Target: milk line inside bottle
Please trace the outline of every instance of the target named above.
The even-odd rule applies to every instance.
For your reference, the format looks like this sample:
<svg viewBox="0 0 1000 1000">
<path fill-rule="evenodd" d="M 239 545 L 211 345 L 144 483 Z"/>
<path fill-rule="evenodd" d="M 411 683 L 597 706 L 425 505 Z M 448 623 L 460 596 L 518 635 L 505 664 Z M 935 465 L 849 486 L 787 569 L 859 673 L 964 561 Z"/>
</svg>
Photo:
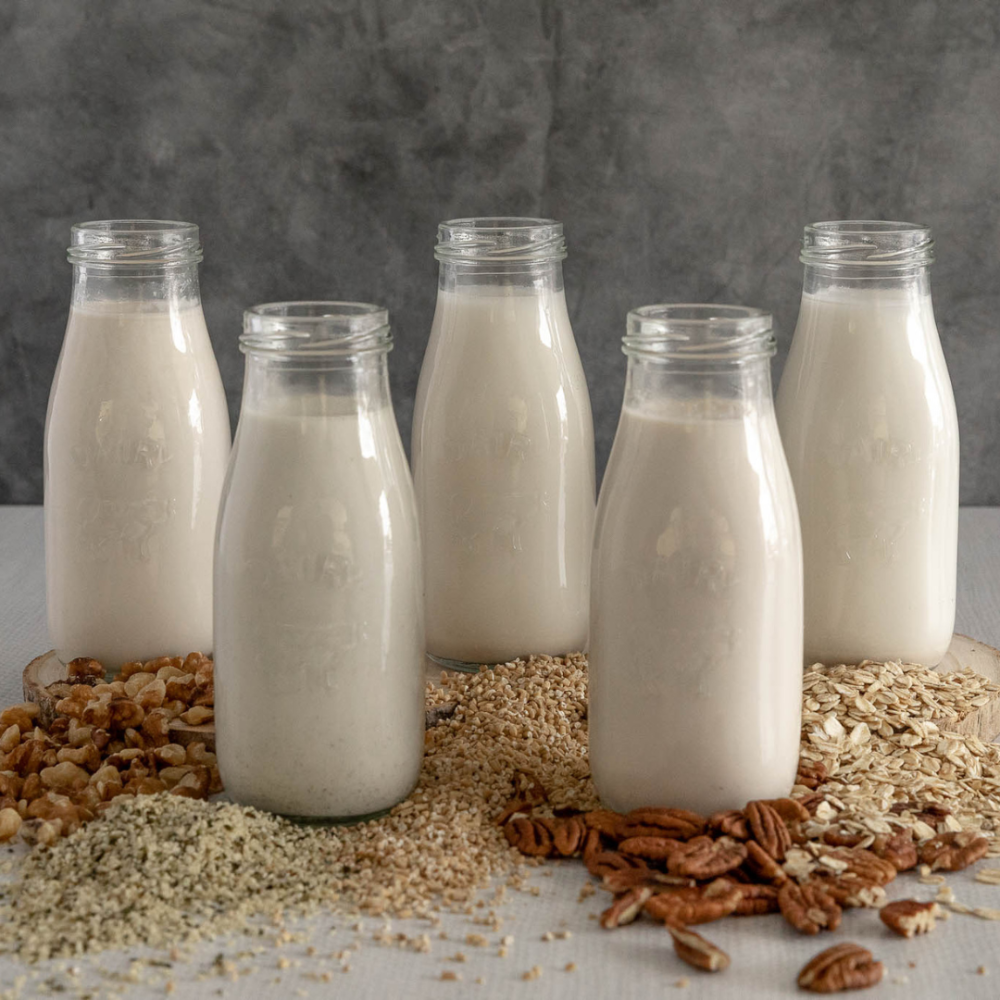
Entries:
<svg viewBox="0 0 1000 1000">
<path fill-rule="evenodd" d="M 565 251 L 561 225 L 548 219 L 460 219 L 441 224 L 436 254 L 441 266 L 436 311 L 416 395 L 411 452 L 424 547 L 427 612 L 427 650 L 437 661 L 460 669 L 504 661 L 532 652 L 559 654 L 586 647 L 590 549 L 594 509 L 593 427 L 588 393 L 568 314 L 560 267 Z"/>
</svg>

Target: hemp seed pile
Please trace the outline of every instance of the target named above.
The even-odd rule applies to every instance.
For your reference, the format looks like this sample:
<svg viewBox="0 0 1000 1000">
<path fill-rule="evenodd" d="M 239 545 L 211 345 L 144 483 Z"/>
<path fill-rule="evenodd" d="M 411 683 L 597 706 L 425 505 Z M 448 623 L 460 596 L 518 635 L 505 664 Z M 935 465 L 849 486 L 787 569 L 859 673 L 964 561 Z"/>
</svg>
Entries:
<svg viewBox="0 0 1000 1000">
<path fill-rule="evenodd" d="M 252 809 L 161 794 L 119 797 L 102 815 L 47 849 L 37 849 L 26 859 L 0 913 L 0 948 L 30 961 L 145 943 L 159 947 L 202 939 L 243 927 L 252 915 L 309 913 L 323 907 L 377 914 L 425 916 L 437 908 L 462 909 L 493 876 L 513 875 L 516 886 L 524 859 L 508 845 L 495 820 L 511 793 L 512 772 L 529 769 L 543 780 L 557 802 L 578 808 L 593 808 L 597 800 L 588 778 L 586 714 L 586 659 L 580 655 L 563 658 L 535 657 L 476 674 L 447 677 L 440 688 L 428 687 L 428 708 L 456 702 L 455 713 L 428 731 L 422 771 L 416 790 L 385 818 L 351 827 L 303 827 Z"/>
<path fill-rule="evenodd" d="M 547 809 L 587 811 L 598 807 L 587 760 L 586 659 L 578 655 L 564 658 L 534 657 L 473 675 L 450 675 L 428 691 L 428 709 L 455 702 L 455 712 L 428 731 L 421 778 L 413 794 L 384 818 L 354 827 L 303 827 L 251 809 L 164 794 L 121 796 L 95 820 L 48 848 L 36 848 L 21 865 L 17 881 L 6 887 L 0 918 L 0 949 L 30 961 L 139 944 L 168 947 L 243 928 L 253 916 L 293 915 L 325 909 L 424 918 L 441 909 L 471 912 L 475 894 L 497 876 L 523 886 L 525 859 L 509 845 L 497 820 L 510 800 L 516 775 L 529 773 L 546 789 Z M 1000 748 L 946 732 L 948 725 L 998 693 L 996 686 L 971 673 L 943 674 L 900 664 L 864 664 L 859 667 L 813 668 L 805 673 L 802 765 L 824 764 L 825 775 L 815 789 L 794 789 L 824 798 L 812 811 L 816 837 L 826 830 L 850 831 L 866 836 L 908 828 L 924 834 L 928 816 L 946 827 L 983 831 L 1000 854 Z"/>
</svg>

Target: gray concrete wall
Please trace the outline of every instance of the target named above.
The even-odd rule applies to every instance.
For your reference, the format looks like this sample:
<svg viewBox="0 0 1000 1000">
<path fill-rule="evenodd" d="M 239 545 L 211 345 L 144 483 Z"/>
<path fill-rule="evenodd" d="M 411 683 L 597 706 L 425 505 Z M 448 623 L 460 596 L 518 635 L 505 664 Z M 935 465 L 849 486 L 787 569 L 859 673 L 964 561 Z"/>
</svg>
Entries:
<svg viewBox="0 0 1000 1000">
<path fill-rule="evenodd" d="M 617 421 L 625 365 L 617 346 L 628 307 L 658 300 L 757 304 L 775 312 L 779 345 L 776 378 L 794 326 L 801 276 L 796 245 L 803 223 L 826 218 L 891 218 L 929 223 L 939 240 L 933 283 L 937 314 L 962 420 L 962 502 L 1000 504 L 1000 279 L 1000 6 L 992 0 L 745 0 L 655 3 L 650 0 L 426 0 L 228 0 L 6 0 L 0 7 L 0 503 L 41 502 L 44 407 L 63 332 L 70 282 L 64 251 L 73 221 L 113 217 L 171 217 L 201 224 L 206 256 L 202 274 L 206 313 L 235 418 L 243 366 L 236 344 L 243 307 L 277 298 L 357 298 L 389 305 L 398 345 L 390 360 L 398 416 L 405 439 L 435 295 L 434 232 L 439 219 L 497 213 L 547 215 L 564 221 L 571 252 L 565 268 L 571 313 L 592 392 L 601 468 Z"/>
</svg>

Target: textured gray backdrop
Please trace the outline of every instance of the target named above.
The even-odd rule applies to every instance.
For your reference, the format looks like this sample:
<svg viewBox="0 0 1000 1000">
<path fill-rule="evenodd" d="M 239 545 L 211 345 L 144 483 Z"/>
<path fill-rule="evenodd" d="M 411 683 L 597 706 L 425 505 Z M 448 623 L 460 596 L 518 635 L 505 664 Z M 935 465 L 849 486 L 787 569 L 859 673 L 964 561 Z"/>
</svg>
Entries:
<svg viewBox="0 0 1000 1000">
<path fill-rule="evenodd" d="M 962 421 L 962 502 L 1000 504 L 1000 280 L 1000 5 L 993 0 L 826 0 L 733 0 L 726 2 L 462 0 L 226 0 L 3 0 L 0 11 L 0 502 L 40 502 L 42 438 L 46 399 L 63 332 L 71 278 L 64 251 L 73 221 L 114 217 L 161 217 L 200 223 L 206 255 L 202 273 L 205 308 L 235 420 L 243 368 L 236 341 L 243 307 L 278 298 L 357 298 L 389 305 L 398 342 L 391 364 L 398 419 L 408 440 L 413 393 L 433 310 L 437 271 L 432 252 L 436 222 L 447 217 L 498 213 L 548 215 L 564 221 L 571 253 L 565 267 L 570 309 L 593 396 L 601 468 L 613 437 L 625 371 L 618 345 L 627 308 L 657 300 L 758 304 L 776 313 L 780 368 L 793 329 L 801 278 L 796 244 L 803 223 L 826 218 L 887 218 L 924 222 L 936 230 L 939 257 L 933 276 L 936 310 Z"/>
</svg>

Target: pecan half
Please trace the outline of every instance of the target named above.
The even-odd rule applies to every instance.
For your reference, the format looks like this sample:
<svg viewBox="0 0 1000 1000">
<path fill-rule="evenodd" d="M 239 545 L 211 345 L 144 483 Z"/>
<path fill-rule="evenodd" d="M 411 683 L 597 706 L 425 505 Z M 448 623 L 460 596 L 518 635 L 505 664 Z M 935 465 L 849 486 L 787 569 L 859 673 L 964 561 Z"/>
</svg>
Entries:
<svg viewBox="0 0 1000 1000">
<path fill-rule="evenodd" d="M 952 815 L 952 811 L 948 808 L 942 805 L 934 803 L 922 805 L 916 814 L 916 818 L 940 832 L 947 832 L 947 827 L 942 825 L 943 820 Z"/>
<path fill-rule="evenodd" d="M 814 816 L 818 806 L 827 799 L 824 794 L 816 792 L 811 792 L 796 797 L 796 800 L 809 812 L 810 816 Z"/>
<path fill-rule="evenodd" d="M 778 902 L 779 908 L 786 921 L 801 933 L 813 935 L 824 929 L 833 931 L 840 925 L 842 910 L 833 898 L 814 883 L 800 885 L 788 880 L 778 891 Z"/>
<path fill-rule="evenodd" d="M 841 828 L 832 828 L 827 830 L 823 833 L 821 838 L 824 843 L 836 847 L 843 847 L 852 848 L 858 846 L 865 838 L 865 834 L 855 831 L 848 831 Z"/>
<path fill-rule="evenodd" d="M 584 860 L 589 873 L 602 879 L 611 872 L 633 869 L 639 869 L 645 872 L 649 872 L 648 866 L 640 859 L 618 854 L 612 851 L 599 851 Z"/>
<path fill-rule="evenodd" d="M 702 816 L 688 810 L 668 808 L 640 808 L 631 811 L 624 818 L 623 827 L 619 835 L 622 839 L 638 836 L 653 836 L 670 837 L 681 840 L 688 840 L 705 832 L 706 822 Z"/>
<path fill-rule="evenodd" d="M 749 825 L 741 810 L 725 810 L 715 813 L 709 817 L 707 823 L 709 832 L 717 836 L 725 835 L 743 841 L 750 839 L 750 832 Z"/>
<path fill-rule="evenodd" d="M 590 870 L 590 864 L 592 859 L 598 854 L 603 852 L 603 846 L 601 834 L 598 830 L 591 828 L 587 828 L 586 836 L 582 848 L 582 855 L 585 866 Z"/>
<path fill-rule="evenodd" d="M 920 845 L 918 853 L 919 861 L 930 866 L 932 870 L 957 871 L 965 868 L 979 860 L 985 855 L 989 847 L 989 840 L 971 831 L 955 831 L 940 834 Z"/>
<path fill-rule="evenodd" d="M 755 880 L 777 884 L 783 883 L 788 877 L 781 865 L 755 841 L 751 840 L 746 843 L 747 854 L 743 869 L 752 875 Z"/>
<path fill-rule="evenodd" d="M 589 829 L 597 830 L 603 835 L 613 840 L 620 840 L 620 833 L 624 819 L 623 815 L 613 811 L 604 809 L 599 809 L 583 813 L 580 818 Z"/>
<path fill-rule="evenodd" d="M 754 838 L 766 852 L 779 862 L 784 859 L 785 853 L 792 843 L 788 828 L 784 821 L 771 805 L 762 801 L 755 801 L 747 804 L 744 811 Z"/>
<path fill-rule="evenodd" d="M 557 855 L 567 857 L 573 856 L 582 849 L 587 828 L 575 817 L 540 817 L 532 818 L 516 816 L 503 827 L 509 842 L 523 853 L 531 855 L 542 856 Z M 530 823 L 531 833 L 528 833 Z"/>
<path fill-rule="evenodd" d="M 619 853 L 652 861 L 665 861 L 686 842 L 672 838 L 658 836 L 637 836 L 624 839 L 618 844 Z"/>
<path fill-rule="evenodd" d="M 522 853 L 529 856 L 546 857 L 552 853 L 553 847 L 553 840 L 551 832 L 544 823 L 521 816 L 515 816 L 504 825 L 503 831 L 508 843 Z"/>
<path fill-rule="evenodd" d="M 874 960 L 871 952 L 854 943 L 845 942 L 827 949 L 812 958 L 800 971 L 797 981 L 800 988 L 819 993 L 829 993 L 847 990 L 868 988 L 880 982 L 884 974 L 883 963 Z"/>
<path fill-rule="evenodd" d="M 748 884 L 739 886 L 742 897 L 733 912 L 733 916 L 744 916 L 761 915 L 779 911 L 778 896 L 778 887 L 771 885 Z"/>
<path fill-rule="evenodd" d="M 721 837 L 717 841 L 707 836 L 699 836 L 679 845 L 677 849 L 667 857 L 667 869 L 671 874 L 689 876 L 702 880 L 715 878 L 740 866 L 747 857 L 747 848 L 741 843 L 729 837 Z"/>
<path fill-rule="evenodd" d="M 906 899 L 889 903 L 882 907 L 879 914 L 881 920 L 895 933 L 908 938 L 931 931 L 935 926 L 935 918 L 941 915 L 941 910 L 936 902 L 922 902 L 912 899 Z"/>
<path fill-rule="evenodd" d="M 633 868 L 609 872 L 602 877 L 602 888 L 617 894 L 637 886 L 648 886 L 656 889 L 664 886 L 685 887 L 695 886 L 695 880 L 671 875 L 656 870 L 645 868 Z"/>
<path fill-rule="evenodd" d="M 776 813 L 788 824 L 795 824 L 807 821 L 811 818 L 809 811 L 799 800 L 788 797 L 769 800 L 761 800 L 773 808 Z"/>
<path fill-rule="evenodd" d="M 912 830 L 904 830 L 892 835 L 881 835 L 876 837 L 870 849 L 878 856 L 891 863 L 898 872 L 908 871 L 916 867 L 918 863 L 918 852 L 913 840 Z"/>
<path fill-rule="evenodd" d="M 686 963 L 704 971 L 714 972 L 723 970 L 729 966 L 730 958 L 725 952 L 695 932 L 683 927 L 668 924 L 667 928 L 673 939 L 676 954 Z"/>
<path fill-rule="evenodd" d="M 506 805 L 496 822 L 502 827 L 510 818 L 518 813 L 526 813 L 536 806 L 540 805 L 547 801 L 547 792 L 539 780 L 530 772 L 516 770 L 512 776 L 512 784 L 514 788 L 514 795 Z"/>
<path fill-rule="evenodd" d="M 803 786 L 814 790 L 819 786 L 826 782 L 829 776 L 826 766 L 822 762 L 808 763 L 800 761 L 795 781 L 795 784 Z"/>
<path fill-rule="evenodd" d="M 554 854 L 565 857 L 571 857 L 581 851 L 585 841 L 587 830 L 581 820 L 575 816 L 560 818 L 554 818 L 545 823 L 552 835 Z"/>
<path fill-rule="evenodd" d="M 657 892 L 646 903 L 644 907 L 647 914 L 655 920 L 666 923 L 685 925 L 694 925 L 711 922 L 727 916 L 735 910 L 742 898 L 740 887 L 733 885 L 727 893 L 706 897 L 701 888 L 686 888 Z"/>
<path fill-rule="evenodd" d="M 873 882 L 879 885 L 885 885 L 894 880 L 897 873 L 896 869 L 890 861 L 880 857 L 872 851 L 862 848 L 855 847 L 851 848 L 840 848 L 825 852 L 819 860 L 822 865 L 824 857 L 847 863 L 846 871 L 850 872 L 859 877 Z"/>
<path fill-rule="evenodd" d="M 877 882 L 860 877 L 851 872 L 846 872 L 840 875 L 818 876 L 812 879 L 810 883 L 816 885 L 834 899 L 841 907 L 856 908 L 880 908 L 886 901 L 886 892 Z"/>
<path fill-rule="evenodd" d="M 613 904 L 601 914 L 600 921 L 601 926 L 608 929 L 615 928 L 633 922 L 641 912 L 645 903 L 653 894 L 653 889 L 645 886 L 636 886 L 617 896 Z"/>
</svg>

